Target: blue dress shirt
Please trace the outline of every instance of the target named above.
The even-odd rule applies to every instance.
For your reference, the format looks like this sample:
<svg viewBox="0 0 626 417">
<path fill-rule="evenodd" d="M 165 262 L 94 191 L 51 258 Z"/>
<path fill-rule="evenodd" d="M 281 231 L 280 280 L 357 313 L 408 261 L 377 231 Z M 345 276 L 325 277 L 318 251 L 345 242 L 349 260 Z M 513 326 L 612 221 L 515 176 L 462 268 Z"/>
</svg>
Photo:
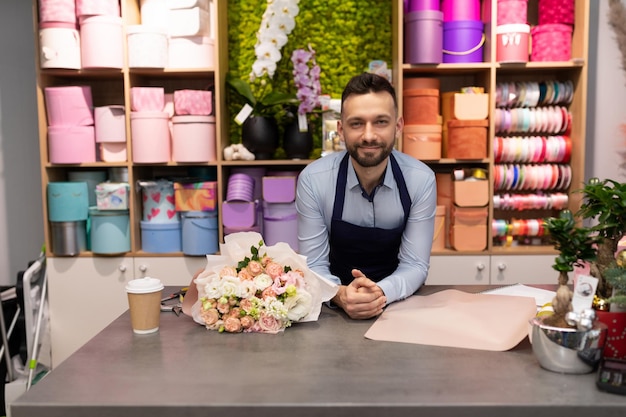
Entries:
<svg viewBox="0 0 626 417">
<path fill-rule="evenodd" d="M 410 296 L 425 282 L 428 272 L 433 237 L 437 195 L 435 175 L 426 164 L 394 149 L 394 155 L 402 171 L 411 199 L 411 209 L 398 255 L 399 265 L 395 272 L 377 283 L 385 294 L 388 304 Z M 308 266 L 314 271 L 324 277 L 339 284 L 341 280 L 329 272 L 329 238 L 338 170 L 345 151 L 341 151 L 325 156 L 305 167 L 298 177 L 296 204 L 298 215 L 298 236 L 300 253 L 307 257 Z M 383 183 L 378 186 L 371 201 L 364 196 L 351 161 L 349 162 L 344 208 L 342 219 L 356 225 L 389 229 L 400 226 L 404 220 L 404 213 L 398 189 L 388 162 Z M 378 243 L 372 241 L 373 247 Z"/>
</svg>

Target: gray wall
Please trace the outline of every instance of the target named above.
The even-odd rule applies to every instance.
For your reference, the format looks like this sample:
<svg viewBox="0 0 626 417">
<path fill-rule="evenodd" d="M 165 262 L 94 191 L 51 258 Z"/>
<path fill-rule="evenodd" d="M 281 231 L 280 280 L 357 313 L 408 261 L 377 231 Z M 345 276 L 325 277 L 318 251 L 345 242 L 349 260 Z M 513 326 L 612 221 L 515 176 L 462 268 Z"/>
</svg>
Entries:
<svg viewBox="0 0 626 417">
<path fill-rule="evenodd" d="M 621 67 L 622 57 L 619 51 L 614 32 L 609 26 L 607 22 L 609 7 L 609 2 L 605 0 L 591 2 L 592 13 L 591 20 L 598 25 L 591 28 L 589 47 L 589 74 L 587 136 L 586 169 L 586 177 L 611 178 L 622 182 L 626 180 L 626 173 L 620 166 L 624 160 L 622 152 L 626 151 L 626 136 L 621 130 L 621 125 L 626 123 L 626 70 Z M 626 0 L 621 1 L 626 4 Z"/>
<path fill-rule="evenodd" d="M 3 0 L 0 4 L 0 285 L 11 285 L 15 283 L 17 272 L 26 268 L 29 261 L 37 257 L 44 240 L 41 194 L 41 180 L 39 164 L 39 147 L 37 127 L 33 28 L 32 19 L 32 2 L 28 0 Z"/>
<path fill-rule="evenodd" d="M 14 283 L 17 272 L 25 268 L 29 260 L 37 256 L 43 240 L 43 226 L 42 217 L 35 89 L 34 44 L 32 24 L 32 2 L 28 0 L 1 0 L 0 6 L 0 286 Z M 620 125 L 626 121 L 626 72 L 621 67 L 621 57 L 612 31 L 607 24 L 608 1 L 592 1 L 590 40 L 586 168 L 586 177 L 596 176 L 624 181 L 624 171 L 619 168 L 622 158 L 619 153 L 626 148 L 626 137 L 620 132 Z"/>
</svg>

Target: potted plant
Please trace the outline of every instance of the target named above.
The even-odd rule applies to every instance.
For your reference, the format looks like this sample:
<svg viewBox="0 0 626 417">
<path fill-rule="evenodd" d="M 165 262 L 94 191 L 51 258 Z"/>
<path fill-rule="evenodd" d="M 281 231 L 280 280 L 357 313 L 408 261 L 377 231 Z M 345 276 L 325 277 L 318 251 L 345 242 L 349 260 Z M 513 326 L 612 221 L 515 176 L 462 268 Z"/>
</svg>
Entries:
<svg viewBox="0 0 626 417">
<path fill-rule="evenodd" d="M 591 320 L 590 327 L 582 326 L 568 321 L 568 314 L 572 309 L 572 300 L 573 294 L 568 285 L 570 272 L 574 271 L 574 266 L 591 261 L 596 257 L 595 244 L 598 237 L 592 233 L 590 228 L 578 227 L 571 211 L 563 210 L 558 218 L 549 218 L 544 221 L 544 228 L 549 234 L 549 238 L 559 253 L 552 267 L 559 272 L 557 293 L 552 302 L 553 314 L 534 317 L 531 321 L 530 338 L 534 355 L 542 367 L 555 372 L 573 374 L 590 373 L 601 359 L 605 345 L 607 329 L 606 325 Z"/>
<path fill-rule="evenodd" d="M 578 192 L 582 193 L 583 199 L 580 209 L 576 214 L 581 219 L 597 223 L 591 227 L 593 233 L 598 235 L 596 259 L 590 263 L 590 275 L 598 278 L 597 294 L 602 304 L 612 295 L 612 286 L 606 279 L 606 270 L 615 264 L 615 257 L 619 243 L 626 233 L 626 184 L 609 179 L 601 180 L 592 177 Z M 601 309 L 608 306 L 600 305 Z"/>
<path fill-rule="evenodd" d="M 277 91 L 272 89 L 269 76 L 265 75 L 251 84 L 229 73 L 226 79 L 226 83 L 229 88 L 243 105 L 249 105 L 249 113 L 242 122 L 241 139 L 243 145 L 259 159 L 271 159 L 279 143 L 279 132 L 278 123 L 280 119 L 286 115 L 289 106 L 297 105 L 298 101 L 295 94 Z"/>
<path fill-rule="evenodd" d="M 590 228 L 584 227 L 577 227 L 574 216 L 570 210 L 563 210 L 558 218 L 549 218 L 544 221 L 544 228 L 549 234 L 549 238 L 559 253 L 552 268 L 559 272 L 558 285 L 555 298 L 552 303 L 554 314 L 545 317 L 544 323 L 551 326 L 567 328 L 572 326 L 565 319 L 566 314 L 572 310 L 572 291 L 568 285 L 569 281 L 569 273 L 573 271 L 575 266 L 582 266 L 584 262 L 590 262 L 596 259 L 596 252 L 595 245 L 598 240 L 597 235 L 593 235 Z"/>
<path fill-rule="evenodd" d="M 275 88 L 272 82 L 277 68 L 277 64 L 281 59 L 281 49 L 287 42 L 288 36 L 295 26 L 295 18 L 299 12 L 297 1 L 288 1 L 284 2 L 269 2 L 262 16 L 255 46 L 255 59 L 247 80 L 231 73 L 227 74 L 226 83 L 236 100 L 243 106 L 235 118 L 235 122 L 242 125 L 241 134 L 241 141 L 244 146 L 255 155 L 256 159 L 271 159 L 279 143 L 279 135 L 278 122 L 285 113 L 288 106 L 297 105 L 298 101 L 295 94 Z"/>
</svg>

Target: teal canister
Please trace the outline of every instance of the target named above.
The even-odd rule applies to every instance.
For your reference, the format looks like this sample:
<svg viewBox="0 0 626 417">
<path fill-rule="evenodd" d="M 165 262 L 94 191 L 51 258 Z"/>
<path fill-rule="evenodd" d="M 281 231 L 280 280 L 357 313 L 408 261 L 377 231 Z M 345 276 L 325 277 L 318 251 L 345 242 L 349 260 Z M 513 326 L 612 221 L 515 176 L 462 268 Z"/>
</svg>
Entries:
<svg viewBox="0 0 626 417">
<path fill-rule="evenodd" d="M 50 182 L 47 186 L 48 219 L 51 222 L 65 222 L 86 221 L 89 213 L 89 199 L 88 186 L 87 182 L 81 181 L 76 182 Z"/>
<path fill-rule="evenodd" d="M 129 210 L 99 210 L 91 207 L 90 212 L 90 243 L 91 251 L 95 254 L 118 254 L 127 252 L 131 250 L 130 232 Z"/>
</svg>

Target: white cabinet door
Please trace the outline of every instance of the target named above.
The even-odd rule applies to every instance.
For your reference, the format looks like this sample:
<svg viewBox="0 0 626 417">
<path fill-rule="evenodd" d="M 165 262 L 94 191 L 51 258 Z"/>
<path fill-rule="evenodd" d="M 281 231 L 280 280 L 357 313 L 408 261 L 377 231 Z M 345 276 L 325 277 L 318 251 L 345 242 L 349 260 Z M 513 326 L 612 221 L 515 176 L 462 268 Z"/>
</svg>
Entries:
<svg viewBox="0 0 626 417">
<path fill-rule="evenodd" d="M 504 285 L 519 283 L 530 284 L 557 284 L 558 274 L 552 267 L 556 255 L 517 255 L 497 256 L 495 255 L 491 257 L 491 284 Z"/>
<path fill-rule="evenodd" d="M 430 259 L 430 269 L 426 284 L 435 285 L 470 285 L 489 284 L 490 256 L 439 256 L 433 255 Z"/>
<path fill-rule="evenodd" d="M 139 278 L 148 276 L 160 279 L 166 285 L 185 286 L 189 285 L 194 274 L 199 270 L 205 268 L 206 264 L 206 257 L 202 256 L 197 257 L 185 256 L 183 257 L 138 257 L 134 259 L 135 278 Z"/>
<path fill-rule="evenodd" d="M 128 306 L 125 285 L 133 276 L 133 258 L 117 257 L 54 257 L 47 259 L 48 283 L 48 293 L 52 358 L 52 368 L 56 367 L 69 356 L 126 310 Z"/>
</svg>

